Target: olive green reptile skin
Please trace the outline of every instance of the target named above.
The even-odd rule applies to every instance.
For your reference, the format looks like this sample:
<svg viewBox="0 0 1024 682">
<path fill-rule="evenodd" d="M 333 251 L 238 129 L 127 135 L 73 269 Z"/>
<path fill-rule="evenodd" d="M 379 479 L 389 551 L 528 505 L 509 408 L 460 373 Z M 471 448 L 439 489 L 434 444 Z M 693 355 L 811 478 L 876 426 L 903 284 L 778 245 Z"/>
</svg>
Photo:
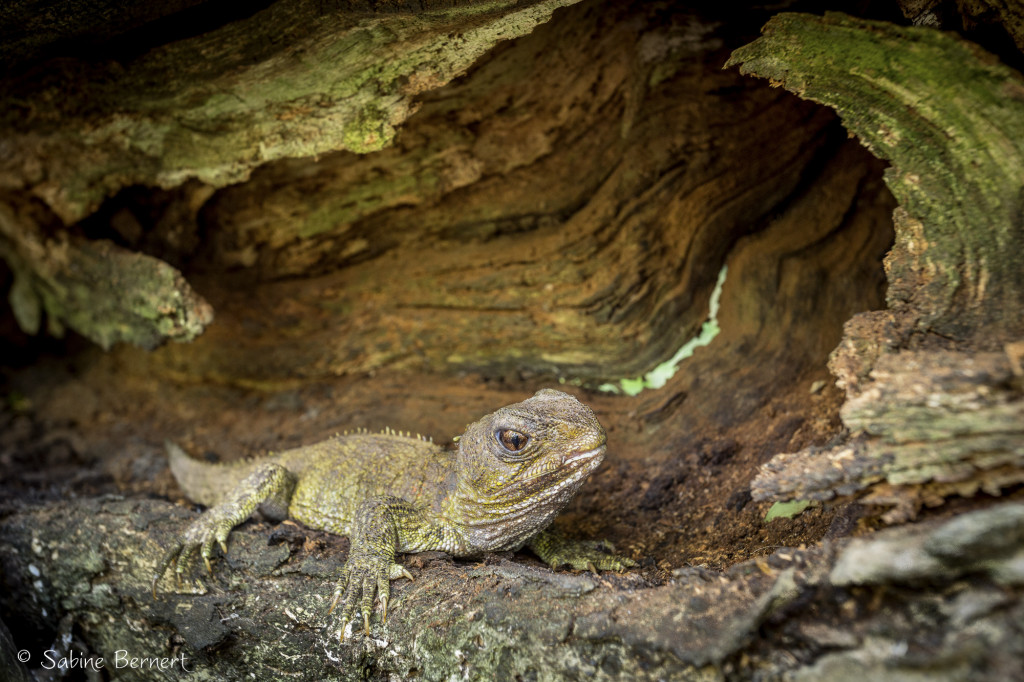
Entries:
<svg viewBox="0 0 1024 682">
<path fill-rule="evenodd" d="M 253 461 L 230 464 L 206 464 L 190 458 L 177 446 L 168 443 L 171 470 L 188 498 L 210 507 L 189 525 L 162 557 L 153 579 L 154 598 L 159 579 L 171 566 L 177 579 L 192 572 L 198 554 L 209 572 L 215 544 L 225 551 L 229 532 L 258 509 L 272 520 L 294 519 L 309 527 L 350 536 L 351 549 L 334 592 L 329 613 L 338 607 L 342 638 L 358 609 L 367 635 L 375 596 L 379 598 L 384 619 L 387 614 L 391 580 L 412 577 L 395 559 L 396 554 L 440 550 L 459 557 L 477 556 L 485 552 L 515 550 L 527 546 L 552 567 L 568 565 L 578 569 L 624 570 L 635 563 L 609 553 L 603 543 L 570 541 L 545 529 L 604 458 L 606 435 L 591 409 L 568 394 L 546 388 L 525 401 L 504 407 L 468 426 L 454 450 L 447 450 L 422 437 L 396 432 L 348 434 Z"/>
</svg>

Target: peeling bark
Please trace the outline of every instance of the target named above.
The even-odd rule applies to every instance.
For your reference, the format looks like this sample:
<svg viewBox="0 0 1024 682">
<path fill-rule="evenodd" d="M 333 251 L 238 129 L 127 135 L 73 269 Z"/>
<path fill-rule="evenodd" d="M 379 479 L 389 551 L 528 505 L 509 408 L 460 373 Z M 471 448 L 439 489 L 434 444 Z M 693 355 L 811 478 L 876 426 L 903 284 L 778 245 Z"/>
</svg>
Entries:
<svg viewBox="0 0 1024 682">
<path fill-rule="evenodd" d="M 897 241 L 889 260 L 889 307 L 912 310 L 918 329 L 991 347 L 1024 335 L 1024 277 L 1016 255 L 1024 251 L 1024 191 L 1024 78 L 972 44 L 945 33 L 923 28 L 905 28 L 830 13 L 822 17 L 794 14 L 777 15 L 765 27 L 763 37 L 734 53 L 729 65 L 741 65 L 741 71 L 767 78 L 803 97 L 835 108 L 847 128 L 878 156 L 892 163 L 885 180 L 901 206 L 895 217 Z"/>
<path fill-rule="evenodd" d="M 50 62 L 44 80 L 31 72 L 13 84 L 0 125 L 7 130 L 5 152 L 0 163 L 0 188 L 25 192 L 43 200 L 65 223 L 73 223 L 94 211 L 102 200 L 124 187 L 139 184 L 174 187 L 193 177 L 217 187 L 244 180 L 252 169 L 274 159 L 308 157 L 344 149 L 361 153 L 389 146 L 397 127 L 413 112 L 412 97 L 454 79 L 497 42 L 522 35 L 549 18 L 554 9 L 572 1 L 466 3 L 433 12 L 380 14 L 346 11 L 323 12 L 316 0 L 286 0 L 244 19 L 192 39 L 162 46 L 126 63 Z"/>
<path fill-rule="evenodd" d="M 830 448 L 811 448 L 792 455 L 780 455 L 766 465 L 751 485 L 754 499 L 805 499 L 828 500 L 840 495 L 852 495 L 870 489 L 861 502 L 895 507 L 883 517 L 890 522 L 912 519 L 921 505 L 938 506 L 950 495 L 973 496 L 980 491 L 997 496 L 1003 489 L 1024 481 L 1024 404 L 1020 375 L 1013 375 L 1006 354 L 903 351 L 882 356 L 875 364 L 868 382 L 842 406 L 841 416 L 846 426 L 858 436 Z"/>
<path fill-rule="evenodd" d="M 1011 493 L 1021 470 L 1020 269 L 1020 76 L 957 37 L 845 17 L 782 15 L 739 56 L 804 97 L 835 107 L 847 127 L 893 165 L 886 177 L 898 199 L 897 243 L 887 262 L 890 310 L 856 314 L 883 305 L 881 255 L 891 242 L 892 197 L 882 188 L 880 167 L 823 108 L 720 67 L 746 32 L 717 15 L 655 3 L 602 3 L 592 0 L 552 13 L 552 21 L 424 84 L 377 75 L 367 97 L 398 97 L 375 125 L 397 111 L 402 124 L 390 147 L 373 150 L 358 138 L 364 109 L 333 109 L 340 132 L 317 159 L 312 145 L 291 154 L 279 142 L 319 121 L 299 76 L 369 54 L 330 52 L 349 37 L 371 35 L 366 50 L 406 49 L 423 15 L 331 16 L 280 45 L 250 40 L 256 65 L 220 61 L 252 21 L 160 48 L 126 67 L 111 93 L 181 58 L 188 79 L 143 89 L 95 115 L 108 133 L 114 112 L 127 110 L 124 150 L 102 134 L 41 171 L 35 160 L 7 166 L 9 197 L 40 200 L 69 224 L 10 234 L 107 254 L 102 237 L 175 263 L 218 311 L 217 324 L 195 342 L 157 351 L 81 352 L 59 370 L 43 362 L 13 374 L 0 411 L 0 490 L 16 492 L 0 513 L 1 614 L 35 658 L 50 645 L 114 661 L 117 651 L 189 662 L 200 679 L 246 679 L 257 669 L 302 679 L 625 679 L 872 678 L 1003 679 L 1017 673 L 1022 650 L 1021 506 L 986 502 L 979 493 Z M 623 576 L 552 573 L 524 555 L 466 563 L 431 554 L 406 557 L 417 580 L 394 584 L 390 618 L 370 636 L 343 641 L 325 611 L 346 541 L 290 524 L 249 523 L 234 534 L 214 576 L 154 602 L 149 584 L 161 544 L 194 516 L 159 499 L 179 495 L 158 452 L 162 438 L 183 439 L 196 451 L 235 456 L 312 442 L 344 428 L 388 426 L 445 437 L 476 416 L 561 379 L 596 410 L 609 433 L 609 457 L 558 524 L 581 537 L 607 537 L 644 566 Z M 174 138 L 202 148 L 191 161 L 137 146 L 156 100 L 213 124 Z M 663 387 L 628 396 L 598 390 L 658 369 L 712 321 L 719 335 L 672 370 Z M 246 94 L 265 66 L 302 105 L 294 111 L 277 100 L 244 112 L 204 88 Z M 927 521 L 868 534 L 849 498 L 890 506 L 890 523 L 937 503 Z M 836 505 L 764 524 L 767 504 L 751 500 L 750 477 L 769 459 L 753 488 L 758 497 L 821 499 Z M 27 101 L 58 117 L 25 122 L 16 139 L 29 146 L 80 121 L 41 96 Z M 250 117 L 277 138 L 274 158 L 253 156 L 253 138 L 236 135 Z M 474 8 L 473 27 L 499 26 L 509 4 Z M 286 1 L 267 14 L 291 27 L 311 4 Z M 228 108 L 224 118 L 203 119 L 211 100 Z M 829 365 L 846 397 L 826 381 L 825 360 L 839 342 Z M 176 679 L 181 673 L 146 670 L 138 677 Z M 430 18 L 447 28 L 457 14 L 440 12 Z"/>
<path fill-rule="evenodd" d="M 208 303 L 193 291 L 179 271 L 158 259 L 123 249 L 109 242 L 82 239 L 59 231 L 48 237 L 44 231 L 46 212 L 38 207 L 0 199 L 0 253 L 13 272 L 13 281 L 8 298 L 21 329 L 30 334 L 39 334 L 45 317 L 47 331 L 54 336 L 63 336 L 65 325 L 107 350 L 117 343 L 128 343 L 150 350 L 169 340 L 188 341 L 199 335 L 212 320 L 213 312 Z"/>
<path fill-rule="evenodd" d="M 298 547 L 324 534 L 300 529 L 286 530 L 285 541 L 267 548 L 267 531 L 249 525 L 236 532 L 215 577 L 196 595 L 168 594 L 153 602 L 149 582 L 162 548 L 156 539 L 186 520 L 179 511 L 159 501 L 106 499 L 73 501 L 7 516 L 0 525 L 0 555 L 9 594 L 31 595 L 32 608 L 19 603 L 23 631 L 40 635 L 60 629 L 56 614 L 74 614 L 76 638 L 90 643 L 78 656 L 102 657 L 108 670 L 115 667 L 118 651 L 174 661 L 166 672 L 146 671 L 139 675 L 152 679 L 178 679 L 183 664 L 197 679 L 247 680 L 253 670 L 286 671 L 293 680 L 336 680 L 465 677 L 469 679 L 565 678 L 719 680 L 765 673 L 809 680 L 827 672 L 831 679 L 850 680 L 866 671 L 878 675 L 927 674 L 940 681 L 981 673 L 991 680 L 1015 669 L 1024 650 L 1020 635 L 1024 506 L 1008 504 L 947 521 L 897 529 L 825 549 L 787 550 L 762 560 L 740 564 L 724 573 L 680 568 L 671 584 L 646 589 L 632 576 L 567 576 L 500 557 L 475 565 L 432 558 L 416 581 L 395 583 L 388 623 L 374 625 L 372 636 L 339 642 L 337 626 L 325 613 L 334 582 L 328 571 L 341 565 L 336 552 L 317 557 Z M 45 638 L 28 648 L 38 663 Z M 893 655 L 901 646 L 913 649 L 913 657 Z M 909 589 L 912 584 L 928 584 L 933 591 Z M 883 600 L 878 584 L 896 595 Z"/>
</svg>

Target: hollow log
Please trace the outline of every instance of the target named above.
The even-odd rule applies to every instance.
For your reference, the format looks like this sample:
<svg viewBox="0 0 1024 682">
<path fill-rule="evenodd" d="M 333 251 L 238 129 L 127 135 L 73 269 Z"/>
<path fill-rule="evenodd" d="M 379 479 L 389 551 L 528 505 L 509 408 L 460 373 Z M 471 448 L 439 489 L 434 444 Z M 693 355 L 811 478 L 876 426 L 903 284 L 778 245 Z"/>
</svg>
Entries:
<svg viewBox="0 0 1024 682">
<path fill-rule="evenodd" d="M 962 36 L 859 17 L 664 3 L 331 3 L 282 0 L 235 11 L 211 0 L 127 13 L 117 4 L 72 5 L 82 18 L 21 33 L 9 23 L 0 132 L 0 250 L 12 313 L 0 321 L 4 402 L 0 402 L 0 622 L 0 678 L 46 673 L 60 659 L 74 674 L 149 679 L 538 679 L 856 679 L 924 675 L 937 679 L 1010 679 L 1022 655 L 1022 314 L 1021 74 Z M 436 552 L 405 557 L 416 580 L 395 582 L 387 621 L 344 641 L 326 611 L 348 540 L 289 522 L 250 521 L 235 531 L 213 574 L 152 596 L 152 573 L 162 549 L 195 515 L 168 472 L 161 444 L 169 438 L 210 459 L 231 459 L 318 441 L 349 428 L 413 430 L 446 443 L 472 420 L 543 387 L 561 387 L 593 406 L 609 436 L 609 457 L 554 525 L 575 538 L 606 538 L 641 565 L 620 575 L 550 570 L 524 551 L 458 561 Z M 805 511 L 764 520 L 774 502 L 796 499 Z M 67 280 L 90 295 L 54 299 Z M 44 329 L 72 331 L 54 342 Z"/>
<path fill-rule="evenodd" d="M 1024 281 L 1017 255 L 1024 244 L 1024 143 L 1024 77 L 954 36 L 928 29 L 904 28 L 827 13 L 824 18 L 779 14 L 766 25 L 763 37 L 733 54 L 732 63 L 836 109 L 849 129 L 878 155 L 891 161 L 885 180 L 901 204 L 894 214 L 896 242 L 886 261 L 889 311 L 869 314 L 849 325 L 843 342 L 831 357 L 831 368 L 848 395 L 840 416 L 855 440 L 774 458 L 752 487 L 757 499 L 828 498 L 871 490 L 865 500 L 893 505 L 888 520 L 912 518 L 921 504 L 938 505 L 950 494 L 973 495 L 981 489 L 993 495 L 1024 480 L 1024 398 L 1022 394 L 1019 340 L 1024 334 Z M 851 44 L 851 50 L 828 60 L 817 60 L 823 42 Z"/>
</svg>

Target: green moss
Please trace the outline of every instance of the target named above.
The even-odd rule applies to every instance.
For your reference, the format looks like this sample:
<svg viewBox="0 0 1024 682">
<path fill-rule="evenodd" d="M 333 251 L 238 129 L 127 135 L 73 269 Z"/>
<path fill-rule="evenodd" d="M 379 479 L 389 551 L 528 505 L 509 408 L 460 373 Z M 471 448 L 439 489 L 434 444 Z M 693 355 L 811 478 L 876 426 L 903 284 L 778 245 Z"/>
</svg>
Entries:
<svg viewBox="0 0 1024 682">
<path fill-rule="evenodd" d="M 892 264 L 889 305 L 913 302 L 922 327 L 956 338 L 972 333 L 1013 336 L 1024 333 L 1024 275 L 1017 258 L 1024 249 L 1024 233 L 1019 226 L 1024 194 L 1024 78 L 976 46 L 952 34 L 926 28 L 900 27 L 831 13 L 821 16 L 784 13 L 769 20 L 760 39 L 735 51 L 726 66 L 739 65 L 742 72 L 767 78 L 800 96 L 834 108 L 846 126 L 876 155 L 892 163 L 885 180 L 905 212 L 897 215 L 897 250 L 901 255 Z"/>
<path fill-rule="evenodd" d="M 796 500 L 787 502 L 778 502 L 774 503 L 765 516 L 763 521 L 768 522 L 777 518 L 792 518 L 798 515 L 813 504 L 811 500 Z"/>
<path fill-rule="evenodd" d="M 681 363 L 690 357 L 697 348 L 709 345 L 720 331 L 717 319 L 721 294 L 727 275 L 728 266 L 723 266 L 719 273 L 717 281 L 710 298 L 708 318 L 702 325 L 699 333 L 676 351 L 671 358 L 660 364 L 643 376 L 634 378 L 623 378 L 616 383 L 605 383 L 598 387 L 600 391 L 625 394 L 631 396 L 637 395 L 645 389 L 657 389 L 663 387 L 677 372 Z"/>
<path fill-rule="evenodd" d="M 424 12 L 365 14 L 311 10 L 306 6 L 275 7 L 201 36 L 158 48 L 127 66 L 95 72 L 70 94 L 43 90 L 32 104 L 40 120 L 64 120 L 69 122 L 38 139 L 39 130 L 12 145 L 78 150 L 85 161 L 63 152 L 43 173 L 56 187 L 49 197 L 51 208 L 69 223 L 79 220 L 120 188 L 132 184 L 175 186 L 193 177 L 217 187 L 247 179 L 253 168 L 275 159 L 310 157 L 339 150 L 368 153 L 390 146 L 397 128 L 412 112 L 411 98 L 426 90 L 440 87 L 465 71 L 497 43 L 522 36 L 549 19 L 554 10 L 579 0 L 544 0 L 524 6 L 509 0 L 498 0 Z"/>
<path fill-rule="evenodd" d="M 121 250 L 106 242 L 81 242 L 63 246 L 66 264 L 55 268 L 48 263 L 37 264 L 31 271 L 30 279 L 46 313 L 49 331 L 60 337 L 66 325 L 104 348 L 123 342 L 151 349 L 168 340 L 191 340 L 200 334 L 212 319 L 212 310 L 206 302 L 195 294 L 177 270 L 154 258 Z"/>
<path fill-rule="evenodd" d="M 345 124 L 342 139 L 343 148 L 358 153 L 367 153 L 381 149 L 390 142 L 394 134 L 394 129 L 388 122 L 387 112 L 379 107 L 372 105 L 368 105 Z"/>
</svg>

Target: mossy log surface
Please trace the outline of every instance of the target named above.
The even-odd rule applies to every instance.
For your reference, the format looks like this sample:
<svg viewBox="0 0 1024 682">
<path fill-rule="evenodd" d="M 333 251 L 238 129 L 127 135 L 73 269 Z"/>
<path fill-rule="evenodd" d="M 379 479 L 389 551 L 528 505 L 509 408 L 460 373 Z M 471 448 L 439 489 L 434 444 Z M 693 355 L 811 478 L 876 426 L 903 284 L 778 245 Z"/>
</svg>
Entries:
<svg viewBox="0 0 1024 682">
<path fill-rule="evenodd" d="M 831 13 L 821 17 L 783 13 L 765 25 L 763 38 L 735 52 L 730 63 L 836 109 L 846 126 L 878 155 L 891 161 L 885 180 L 901 204 L 895 212 L 896 244 L 886 259 L 889 312 L 860 315 L 849 323 L 829 365 L 848 398 L 839 415 L 854 438 L 836 445 L 777 456 L 752 485 L 755 499 L 830 498 L 858 494 L 868 503 L 893 505 L 885 518 L 890 521 L 912 519 L 922 504 L 939 505 L 950 495 L 999 494 L 1024 480 L 1024 393 L 1016 343 L 1024 333 L 1024 271 L 1019 258 L 1024 242 L 1024 78 L 960 37 L 926 28 L 902 28 Z"/>
<path fill-rule="evenodd" d="M 28 632 L 60 632 L 53 659 L 68 655 L 68 641 L 84 639 L 112 674 L 132 656 L 173 660 L 166 670 L 121 668 L 145 679 L 181 679 L 183 665 L 193 680 L 249 680 L 253 670 L 276 671 L 298 680 L 427 679 L 479 679 L 718 680 L 787 672 L 802 680 L 933 674 L 940 680 L 966 679 L 979 671 L 996 678 L 1017 666 L 1024 644 L 1015 630 L 1022 616 L 1024 506 L 1007 504 L 947 521 L 903 528 L 824 549 L 789 550 L 718 573 L 682 568 L 668 585 L 640 590 L 635 576 L 564 575 L 499 556 L 477 565 L 430 557 L 416 581 L 395 583 L 389 622 L 375 625 L 370 636 L 339 642 L 337 624 L 325 615 L 339 553 L 309 550 L 323 543 L 324 534 L 293 527 L 278 532 L 268 548 L 266 530 L 249 526 L 236 533 L 215 578 L 197 595 L 168 594 L 154 601 L 150 592 L 151 572 L 163 549 L 159 540 L 191 516 L 165 503 L 148 500 L 93 499 L 68 502 L 9 515 L 0 522 L 0 555 L 8 591 L 30 601 L 19 604 L 21 644 L 37 664 L 48 642 L 29 643 Z M 881 600 L 882 589 L 898 592 L 899 598 Z M 929 584 L 935 592 L 910 589 L 911 584 Z M 910 658 L 893 654 L 904 648 L 916 652 Z"/>
<path fill-rule="evenodd" d="M 885 177 L 900 203 L 892 253 L 894 198 L 883 185 L 882 163 L 850 137 L 830 110 L 722 66 L 735 48 L 753 39 L 767 11 L 655 3 L 503 3 L 391 14 L 320 12 L 321 3 L 287 0 L 213 30 L 113 63 L 47 62 L 54 80 L 13 82 L 25 119 L 9 113 L 2 178 L 13 271 L 37 243 L 47 255 L 67 249 L 180 272 L 217 316 L 199 339 L 150 352 L 120 347 L 107 354 L 68 340 L 53 358 L 28 350 L 41 343 L 0 320 L 3 348 L 32 363 L 5 371 L 0 416 L 0 614 L 36 669 L 45 648 L 102 658 L 186 656 L 198 679 L 250 679 L 257 669 L 297 679 L 750 679 L 1004 679 L 1016 673 L 1022 653 L 1020 469 L 1021 269 L 1008 252 L 1020 244 L 1020 77 L 959 37 L 841 16 L 783 15 L 738 56 L 804 97 L 835 107 L 848 129 L 892 165 Z M 395 583 L 389 622 L 344 643 L 324 611 L 348 541 L 286 523 L 249 522 L 234 534 L 213 578 L 153 601 L 149 585 L 160 546 L 192 518 L 167 470 L 160 443 L 170 437 L 194 452 L 227 459 L 314 442 L 351 427 L 400 428 L 444 438 L 487 411 L 557 385 L 592 405 L 609 434 L 609 457 L 555 525 L 577 537 L 607 538 L 642 566 L 621 576 L 552 572 L 524 553 L 462 563 L 437 554 L 406 557 L 416 581 Z M 348 60 L 373 72 L 352 97 L 317 99 L 325 64 L 345 74 Z M 775 500 L 799 493 L 834 503 L 765 524 L 769 502 L 752 499 L 751 480 L 769 460 L 753 490 Z M 489 37 L 458 65 L 447 58 L 468 30 L 498 31 L 523 11 L 529 25 Z M 884 519 L 866 518 L 852 498 L 894 508 Z M 957 58 L 972 81 L 949 91 L 949 67 Z M 917 514 L 930 519 L 870 534 L 871 526 Z M 679 352 L 709 328 L 719 333 L 685 359 Z M 141 679 L 179 679 L 181 670 L 132 672 Z M 71 80 L 96 97 L 53 95 Z M 169 148 L 145 145 L 166 124 Z M 441 62 L 436 80 L 418 78 L 434 57 Z M 977 491 L 1014 499 L 987 503 Z M 324 123 L 331 141 L 309 133 Z"/>
<path fill-rule="evenodd" d="M 386 147 L 411 111 L 412 97 L 452 80 L 498 42 L 526 34 L 568 1 L 456 3 L 445 9 L 413 14 L 325 10 L 316 0 L 284 0 L 252 15 L 187 40 L 169 43 L 126 61 L 51 61 L 10 81 L 0 122 L 8 142 L 0 166 L 0 188 L 25 192 L 41 199 L 67 224 L 91 214 L 106 197 L 129 185 L 177 186 L 191 177 L 219 187 L 245 179 L 252 169 L 274 159 L 304 157 L 345 149 L 361 153 Z"/>
<path fill-rule="evenodd" d="M 7 299 L 22 331 L 34 335 L 41 332 L 45 323 L 47 333 L 60 338 L 67 326 L 107 350 L 118 343 L 128 343 L 151 350 L 168 341 L 189 341 L 201 334 L 213 318 L 213 310 L 205 300 L 193 291 L 180 272 L 162 260 L 122 248 L 106 240 L 90 240 L 59 230 L 52 230 L 48 213 L 37 205 L 8 196 L 0 201 L 0 255 L 11 269 L 12 281 Z"/>
<path fill-rule="evenodd" d="M 1024 78 L 991 55 L 954 35 L 926 28 L 906 28 L 828 12 L 824 17 L 796 14 L 778 14 L 765 26 L 762 38 L 735 52 L 729 63 L 740 65 L 740 71 L 767 78 L 803 97 L 834 108 L 845 124 L 874 154 L 892 163 L 885 180 L 903 209 L 896 215 L 897 246 L 889 261 L 889 306 L 909 306 L 919 315 L 919 327 L 948 337 L 995 345 L 1024 335 L 1024 319 L 1020 314 L 1024 293 L 1024 275 L 1018 259 L 1024 248 Z"/>
</svg>

